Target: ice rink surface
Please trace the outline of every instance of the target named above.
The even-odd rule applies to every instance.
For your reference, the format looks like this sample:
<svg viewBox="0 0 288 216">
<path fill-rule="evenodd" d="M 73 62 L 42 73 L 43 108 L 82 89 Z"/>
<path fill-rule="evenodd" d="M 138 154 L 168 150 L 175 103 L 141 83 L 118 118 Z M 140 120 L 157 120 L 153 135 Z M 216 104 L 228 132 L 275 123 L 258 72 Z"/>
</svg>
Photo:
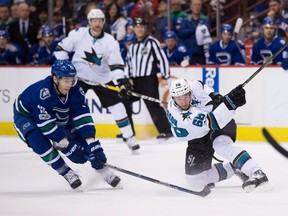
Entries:
<svg viewBox="0 0 288 216">
<path fill-rule="evenodd" d="M 79 171 L 83 184 L 84 192 L 76 192 L 72 190 L 66 181 L 47 165 L 19 139 L 15 137 L 0 137 L 0 216 L 16 215 L 55 216 L 133 216 L 243 216 L 277 216 L 287 215 L 288 205 L 288 159 L 283 157 L 267 143 L 237 142 L 237 144 L 243 146 L 262 167 L 271 182 L 263 191 L 257 191 L 248 194 L 242 190 L 240 180 L 236 177 L 217 184 L 210 195 L 204 198 L 189 194 L 122 173 L 113 171 L 122 178 L 122 188 L 113 189 L 100 178 L 92 169 L 88 163 L 81 165 L 73 164 L 67 161 L 72 168 Z M 124 143 L 116 143 L 114 139 L 100 139 L 110 164 L 147 176 L 182 187 L 189 188 L 184 178 L 184 159 L 186 144 L 175 140 L 159 144 L 153 139 L 140 141 L 141 149 L 139 155 L 133 155 Z"/>
</svg>

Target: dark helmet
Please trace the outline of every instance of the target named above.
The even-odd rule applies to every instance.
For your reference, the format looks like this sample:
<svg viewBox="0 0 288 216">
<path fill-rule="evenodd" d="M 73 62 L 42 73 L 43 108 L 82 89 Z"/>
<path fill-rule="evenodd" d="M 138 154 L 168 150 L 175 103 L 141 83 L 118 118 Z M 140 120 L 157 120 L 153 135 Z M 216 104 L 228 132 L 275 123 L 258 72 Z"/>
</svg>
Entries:
<svg viewBox="0 0 288 216">
<path fill-rule="evenodd" d="M 142 18 L 138 17 L 139 18 L 135 18 L 133 21 L 133 26 L 142 25 L 147 25 L 147 24 Z"/>
<path fill-rule="evenodd" d="M 170 38 L 178 39 L 177 38 L 177 36 L 175 32 L 173 31 L 166 31 L 164 35 L 164 40 L 166 40 Z"/>
<path fill-rule="evenodd" d="M 52 75 L 54 75 L 58 78 L 56 79 L 63 77 L 70 77 L 75 78 L 76 76 L 76 70 L 72 63 L 68 60 L 64 59 L 66 60 L 56 60 L 52 66 L 51 71 Z"/>
<path fill-rule="evenodd" d="M 135 34 L 126 34 L 124 38 L 124 43 L 129 42 L 130 42 L 134 41 L 136 37 L 135 38 Z"/>
<path fill-rule="evenodd" d="M 45 25 L 41 27 L 41 31 L 42 37 L 49 36 L 54 36 L 53 31 L 49 26 Z"/>
<path fill-rule="evenodd" d="M 223 24 L 221 27 L 221 33 L 226 32 L 233 33 L 233 27 L 229 24 Z"/>
<path fill-rule="evenodd" d="M 263 19 L 262 22 L 262 26 L 271 25 L 275 25 L 275 20 L 269 17 L 267 17 Z"/>
</svg>

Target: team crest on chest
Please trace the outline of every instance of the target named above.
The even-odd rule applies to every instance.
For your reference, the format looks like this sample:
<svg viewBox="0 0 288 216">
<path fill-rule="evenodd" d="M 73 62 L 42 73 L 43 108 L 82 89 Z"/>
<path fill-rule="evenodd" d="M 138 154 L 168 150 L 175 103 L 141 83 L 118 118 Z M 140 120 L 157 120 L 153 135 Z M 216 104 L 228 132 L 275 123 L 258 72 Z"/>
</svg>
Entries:
<svg viewBox="0 0 288 216">
<path fill-rule="evenodd" d="M 90 67 L 91 67 L 96 64 L 96 65 L 101 66 L 101 61 L 103 57 L 103 54 L 98 53 L 94 52 L 96 51 L 92 48 L 91 47 L 92 51 L 91 53 L 89 52 L 84 51 L 86 57 L 85 58 L 81 57 L 89 63 Z"/>
</svg>

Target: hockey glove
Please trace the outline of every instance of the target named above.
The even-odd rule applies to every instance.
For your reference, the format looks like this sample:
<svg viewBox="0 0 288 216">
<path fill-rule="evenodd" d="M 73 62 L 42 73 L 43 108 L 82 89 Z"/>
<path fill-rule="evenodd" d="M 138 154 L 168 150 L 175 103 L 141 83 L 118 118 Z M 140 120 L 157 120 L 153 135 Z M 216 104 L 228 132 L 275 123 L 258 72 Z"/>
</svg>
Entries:
<svg viewBox="0 0 288 216">
<path fill-rule="evenodd" d="M 213 101 L 208 102 L 207 105 L 213 105 L 213 110 L 214 110 L 221 104 L 223 100 L 223 96 L 220 94 L 216 92 L 213 92 L 209 94 L 209 95 L 212 100 Z"/>
<path fill-rule="evenodd" d="M 281 65 L 284 70 L 288 70 L 288 58 L 285 58 L 282 60 L 282 64 Z"/>
<path fill-rule="evenodd" d="M 103 168 L 104 167 L 103 163 L 106 163 L 107 159 L 104 153 L 103 149 L 100 144 L 99 140 L 98 140 L 94 142 L 89 144 L 87 147 L 86 152 L 88 153 L 89 157 L 89 161 L 91 162 L 91 166 L 95 169 L 98 170 Z"/>
<path fill-rule="evenodd" d="M 124 79 L 119 79 L 117 80 L 118 84 L 118 87 L 122 88 L 121 89 L 121 91 L 119 93 L 119 97 L 122 98 L 127 99 L 131 99 L 131 95 L 130 93 L 132 90 L 132 88 L 128 78 L 122 78 Z"/>
<path fill-rule="evenodd" d="M 61 150 L 62 153 L 69 158 L 72 162 L 77 163 L 83 164 L 84 163 L 88 160 L 85 158 L 86 152 L 84 147 L 76 144 L 77 143 L 70 142 L 66 149 Z"/>
<path fill-rule="evenodd" d="M 229 110 L 235 110 L 239 107 L 240 107 L 247 103 L 246 102 L 245 93 L 246 93 L 242 86 L 243 85 L 238 85 L 238 86 L 231 91 L 231 92 L 224 96 L 223 101 Z"/>
</svg>

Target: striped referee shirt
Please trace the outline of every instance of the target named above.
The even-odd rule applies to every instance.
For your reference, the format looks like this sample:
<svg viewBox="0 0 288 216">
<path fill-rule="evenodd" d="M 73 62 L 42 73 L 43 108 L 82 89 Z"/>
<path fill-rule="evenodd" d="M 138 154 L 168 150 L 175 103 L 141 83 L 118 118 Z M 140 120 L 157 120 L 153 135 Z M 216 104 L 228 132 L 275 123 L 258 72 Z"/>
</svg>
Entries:
<svg viewBox="0 0 288 216">
<path fill-rule="evenodd" d="M 159 41 L 153 37 L 148 35 L 140 42 L 136 41 L 129 46 L 127 56 L 127 64 L 128 76 L 131 78 L 140 77 L 144 77 L 156 74 L 160 72 L 165 80 L 166 79 L 170 78 L 170 73 L 168 60 L 160 46 Z"/>
</svg>

